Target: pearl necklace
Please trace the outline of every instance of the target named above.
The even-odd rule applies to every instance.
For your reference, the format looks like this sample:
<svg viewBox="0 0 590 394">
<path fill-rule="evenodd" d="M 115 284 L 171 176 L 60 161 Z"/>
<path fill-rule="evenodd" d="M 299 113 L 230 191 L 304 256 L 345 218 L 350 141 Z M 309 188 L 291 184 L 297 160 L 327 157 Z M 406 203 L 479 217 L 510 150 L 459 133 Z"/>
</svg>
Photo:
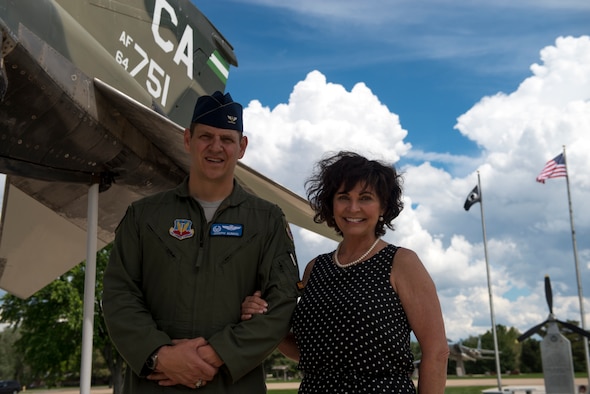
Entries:
<svg viewBox="0 0 590 394">
<path fill-rule="evenodd" d="M 334 261 L 337 266 L 341 268 L 347 268 L 349 267 L 357 264 L 364 260 L 370 252 L 374 249 L 378 242 L 379 242 L 380 238 L 377 238 L 370 248 L 359 258 L 347 264 L 341 264 L 338 259 L 338 253 L 340 249 L 341 243 L 338 246 L 334 254 Z"/>
</svg>

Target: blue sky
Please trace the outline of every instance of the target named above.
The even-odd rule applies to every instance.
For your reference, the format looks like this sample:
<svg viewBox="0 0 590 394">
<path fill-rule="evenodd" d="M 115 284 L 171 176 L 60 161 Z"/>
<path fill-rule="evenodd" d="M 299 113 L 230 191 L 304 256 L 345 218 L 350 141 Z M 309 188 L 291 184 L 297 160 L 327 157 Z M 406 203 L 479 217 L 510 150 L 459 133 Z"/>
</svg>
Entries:
<svg viewBox="0 0 590 394">
<path fill-rule="evenodd" d="M 235 47 L 240 66 L 232 71 L 227 87 L 241 101 L 256 99 L 272 108 L 286 99 L 293 86 L 311 70 L 320 70 L 330 82 L 341 84 L 348 89 L 358 82 L 364 82 L 384 104 L 400 116 L 404 128 L 413 131 L 408 139 L 416 149 L 470 155 L 478 155 L 477 146 L 453 130 L 457 117 L 484 96 L 514 90 L 529 73 L 529 66 L 538 60 L 540 48 L 553 44 L 558 36 L 588 34 L 589 6 L 583 1 L 549 1 L 489 2 L 477 1 L 459 8 L 454 1 L 424 1 L 419 3 L 399 1 L 311 1 L 289 2 L 245 0 L 241 1 L 194 1 Z"/>
<path fill-rule="evenodd" d="M 497 323 L 525 330 L 546 319 L 548 312 L 543 292 L 543 275 L 550 274 L 554 289 L 554 308 L 558 319 L 581 320 L 564 177 L 550 180 L 544 186 L 534 181 L 546 161 L 559 154 L 566 144 L 583 290 L 590 296 L 590 212 L 583 202 L 590 198 L 590 162 L 586 152 L 590 147 L 590 42 L 589 38 L 590 2 L 564 0 L 471 2 L 465 6 L 453 1 L 300 1 L 239 0 L 233 1 L 194 1 L 234 47 L 240 66 L 231 70 L 227 90 L 245 106 L 245 130 L 251 141 L 243 162 L 304 196 L 303 183 L 315 161 L 328 151 L 350 149 L 394 163 L 405 175 L 406 209 L 396 221 L 396 232 L 386 234 L 385 240 L 416 250 L 437 284 L 449 337 L 455 340 L 490 330 L 489 304 L 479 205 L 466 212 L 462 209 L 466 196 L 477 183 L 478 170 L 482 178 L 489 258 Z M 318 253 L 334 250 L 336 244 L 295 228 L 297 251 L 301 268 Z"/>
</svg>

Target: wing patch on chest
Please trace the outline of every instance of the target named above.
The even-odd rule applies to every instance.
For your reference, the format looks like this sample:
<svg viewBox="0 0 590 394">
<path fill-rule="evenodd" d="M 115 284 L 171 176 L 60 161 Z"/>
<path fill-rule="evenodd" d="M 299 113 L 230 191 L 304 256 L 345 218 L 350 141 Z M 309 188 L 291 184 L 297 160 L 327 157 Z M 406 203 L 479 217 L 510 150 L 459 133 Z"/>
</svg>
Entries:
<svg viewBox="0 0 590 394">
<path fill-rule="evenodd" d="M 243 233 L 243 224 L 234 224 L 214 223 L 211 227 L 210 232 L 210 236 L 222 236 L 241 237 Z"/>
</svg>

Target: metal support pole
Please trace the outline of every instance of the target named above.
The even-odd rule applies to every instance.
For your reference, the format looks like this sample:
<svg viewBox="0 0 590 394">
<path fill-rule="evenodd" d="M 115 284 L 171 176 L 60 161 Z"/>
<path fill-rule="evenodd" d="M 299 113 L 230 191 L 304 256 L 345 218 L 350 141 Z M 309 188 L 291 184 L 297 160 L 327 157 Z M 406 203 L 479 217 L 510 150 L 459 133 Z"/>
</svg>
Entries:
<svg viewBox="0 0 590 394">
<path fill-rule="evenodd" d="M 82 347 L 80 381 L 80 394 L 90 394 L 91 385 L 92 363 L 93 334 L 94 330 L 94 309 L 96 274 L 97 233 L 98 221 L 98 204 L 99 184 L 94 184 L 89 187 L 88 198 L 87 239 L 87 252 L 85 276 L 84 297 L 83 324 Z"/>
<path fill-rule="evenodd" d="M 585 317 L 582 286 L 578 260 L 577 245 L 576 239 L 571 196 L 568 170 L 565 145 L 563 147 L 563 154 L 566 172 L 566 180 L 569 212 L 571 229 L 576 276 L 579 301 L 581 318 L 581 325 L 582 329 L 586 330 Z M 583 340 L 585 353 L 585 357 L 588 377 L 590 387 L 590 359 L 588 343 L 588 338 L 583 335 Z"/>
<path fill-rule="evenodd" d="M 490 270 L 488 260 L 487 244 L 485 224 L 483 204 L 483 194 L 480 179 L 480 174 L 478 170 L 478 186 L 480 197 L 480 206 L 482 222 L 483 242 L 486 267 L 488 288 L 490 308 L 492 329 L 493 335 L 495 355 L 496 369 L 497 374 L 498 390 L 502 391 L 501 371 L 498 346 L 496 327 L 493 303 L 493 298 L 491 281 L 490 276 Z"/>
</svg>

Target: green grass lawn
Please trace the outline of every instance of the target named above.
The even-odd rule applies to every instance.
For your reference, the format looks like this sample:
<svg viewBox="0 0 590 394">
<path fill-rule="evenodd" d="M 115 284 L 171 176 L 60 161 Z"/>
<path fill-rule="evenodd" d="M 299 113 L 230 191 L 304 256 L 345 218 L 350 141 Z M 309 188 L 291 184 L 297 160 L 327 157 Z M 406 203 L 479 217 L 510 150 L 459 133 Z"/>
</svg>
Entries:
<svg viewBox="0 0 590 394">
<path fill-rule="evenodd" d="M 488 388 L 490 386 L 481 387 L 483 386 L 474 386 L 472 387 L 449 387 L 445 389 L 445 394 L 481 394 L 481 393 L 484 388 Z"/>
</svg>

